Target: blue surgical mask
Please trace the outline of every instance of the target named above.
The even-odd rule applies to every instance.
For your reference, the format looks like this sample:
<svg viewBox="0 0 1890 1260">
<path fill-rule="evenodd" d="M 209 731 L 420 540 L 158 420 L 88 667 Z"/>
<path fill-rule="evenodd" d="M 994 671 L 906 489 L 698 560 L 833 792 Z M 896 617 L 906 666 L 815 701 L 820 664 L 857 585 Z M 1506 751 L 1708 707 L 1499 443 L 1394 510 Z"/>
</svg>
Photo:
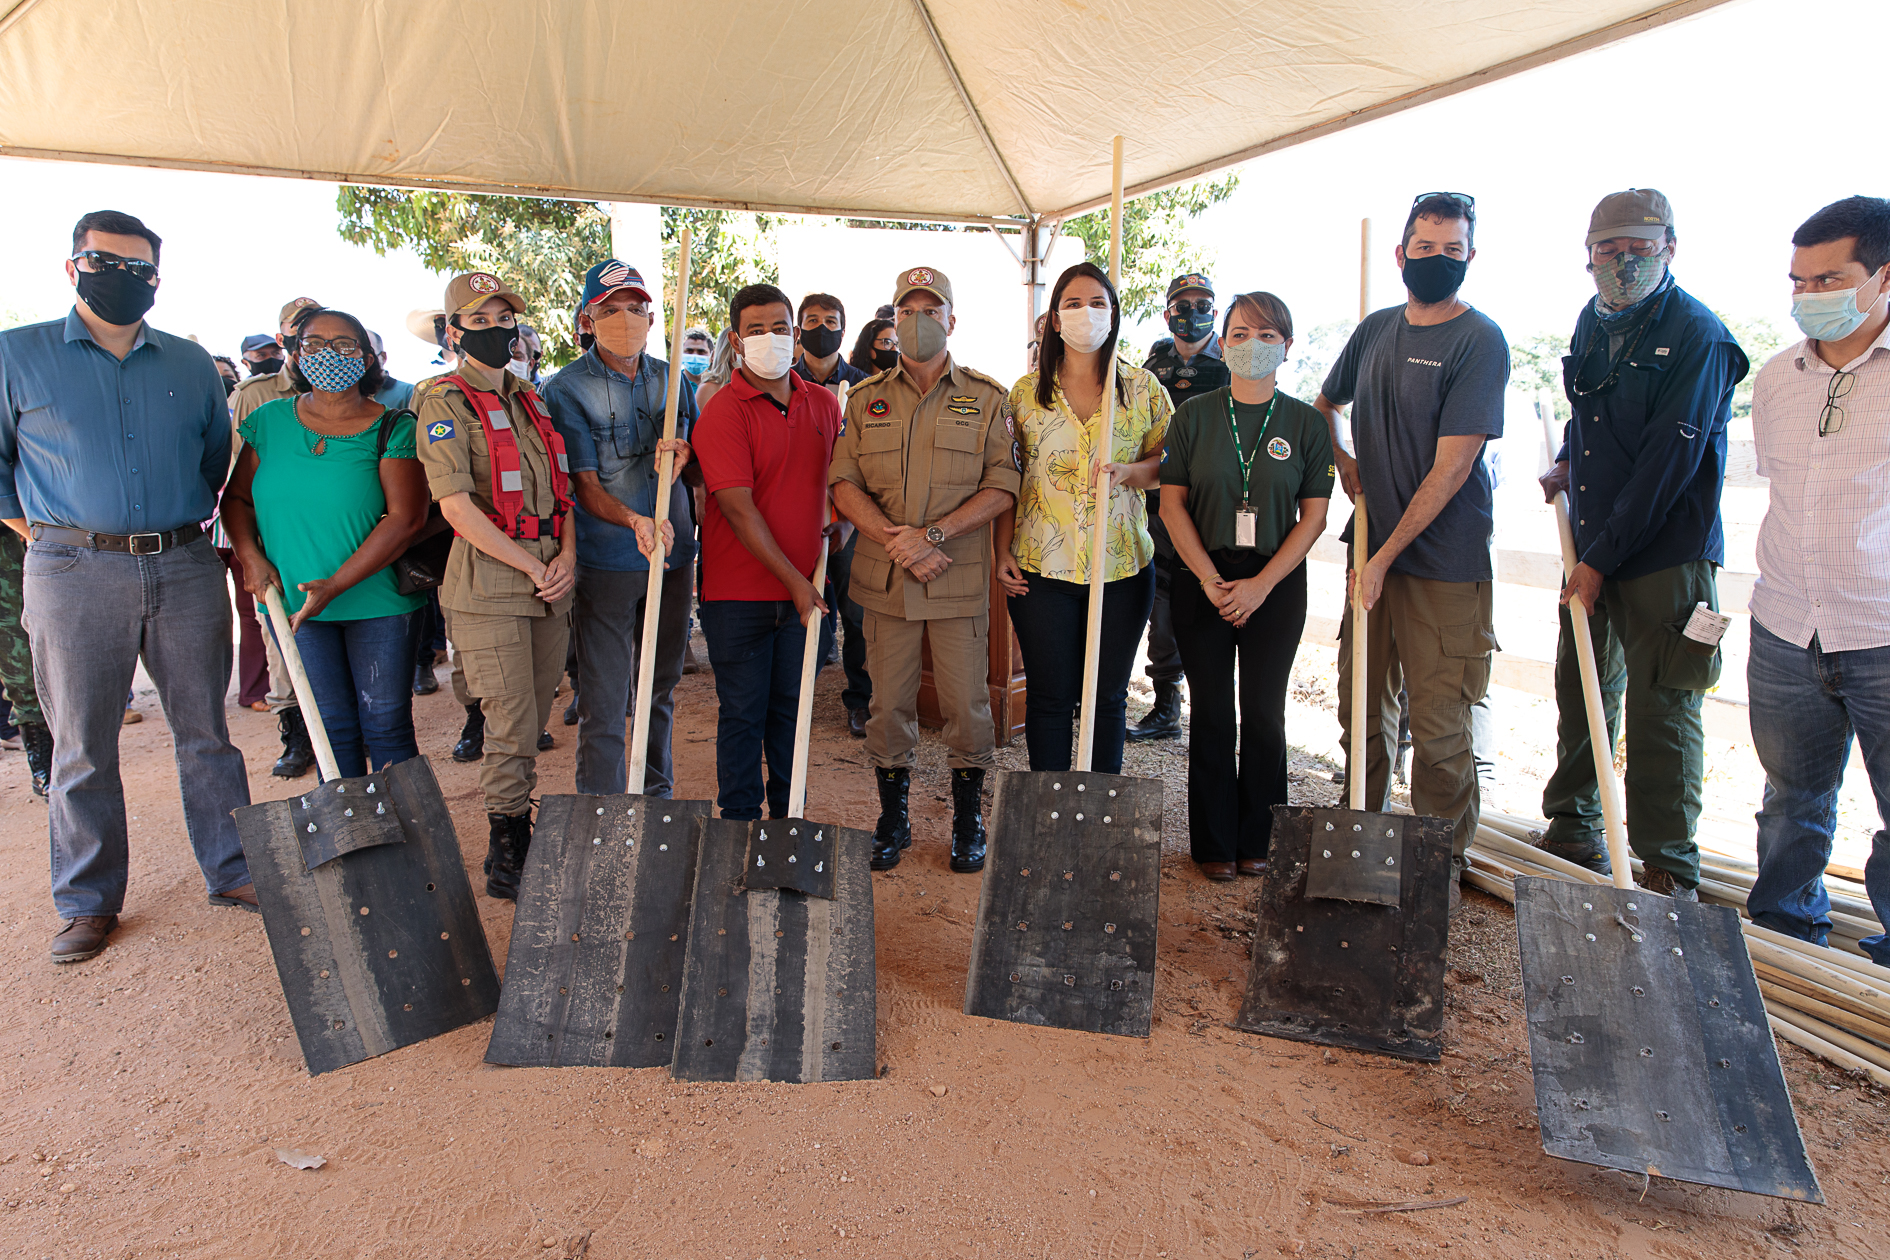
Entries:
<svg viewBox="0 0 1890 1260">
<path fill-rule="evenodd" d="M 1793 319 L 1807 338 L 1822 341 L 1840 341 L 1857 330 L 1868 318 L 1868 308 L 1859 309 L 1857 297 L 1865 285 L 1851 289 L 1794 295 L 1792 310 Z M 1881 298 L 1881 287 L 1877 296 Z"/>
<path fill-rule="evenodd" d="M 1231 345 L 1223 343 L 1223 360 L 1234 375 L 1246 380 L 1259 380 L 1275 372 L 1286 359 L 1286 346 L 1284 342 L 1266 342 L 1256 337 Z"/>
<path fill-rule="evenodd" d="M 683 372 L 692 377 L 699 377 L 706 371 L 710 363 L 710 355 L 698 352 L 685 352 L 681 357 Z"/>
<path fill-rule="evenodd" d="M 353 388 L 361 381 L 366 372 L 366 358 L 346 356 L 331 347 L 312 354 L 301 355 L 298 361 L 301 372 L 316 390 L 332 393 L 341 393 Z"/>
</svg>

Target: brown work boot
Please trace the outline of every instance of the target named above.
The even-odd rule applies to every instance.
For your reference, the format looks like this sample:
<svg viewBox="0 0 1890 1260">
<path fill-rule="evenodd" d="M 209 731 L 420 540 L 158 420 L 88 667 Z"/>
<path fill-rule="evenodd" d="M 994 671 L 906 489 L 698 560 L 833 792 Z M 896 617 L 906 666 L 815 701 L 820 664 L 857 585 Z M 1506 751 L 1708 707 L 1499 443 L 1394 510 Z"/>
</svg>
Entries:
<svg viewBox="0 0 1890 1260">
<path fill-rule="evenodd" d="M 51 948 L 51 958 L 56 963 L 73 963 L 93 958 L 103 950 L 108 937 L 118 924 L 118 916 L 114 915 L 80 916 L 66 922 L 54 939 Z"/>
<path fill-rule="evenodd" d="M 1698 902 L 1697 890 L 1681 884 L 1669 871 L 1651 866 L 1644 866 L 1642 874 L 1635 880 L 1638 885 L 1650 892 L 1680 901 Z"/>
</svg>

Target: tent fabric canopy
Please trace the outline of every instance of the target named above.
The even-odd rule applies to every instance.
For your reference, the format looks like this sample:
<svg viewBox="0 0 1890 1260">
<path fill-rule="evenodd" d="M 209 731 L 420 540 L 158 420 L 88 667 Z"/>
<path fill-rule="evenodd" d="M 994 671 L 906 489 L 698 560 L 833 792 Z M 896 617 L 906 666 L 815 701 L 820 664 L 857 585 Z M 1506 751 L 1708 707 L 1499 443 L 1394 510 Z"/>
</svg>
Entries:
<svg viewBox="0 0 1890 1260">
<path fill-rule="evenodd" d="M 1724 0 L 1439 0 L 1419 7 L 1376 0 L 1193 0 L 836 0 L 682 6 L 583 0 L 83 0 L 0 0 L 0 155 L 245 172 L 360 183 L 664 204 L 944 221 L 1055 220 L 1107 202 L 1112 135 L 1126 136 L 1125 181 L 1132 196 L 1705 10 Z"/>
</svg>

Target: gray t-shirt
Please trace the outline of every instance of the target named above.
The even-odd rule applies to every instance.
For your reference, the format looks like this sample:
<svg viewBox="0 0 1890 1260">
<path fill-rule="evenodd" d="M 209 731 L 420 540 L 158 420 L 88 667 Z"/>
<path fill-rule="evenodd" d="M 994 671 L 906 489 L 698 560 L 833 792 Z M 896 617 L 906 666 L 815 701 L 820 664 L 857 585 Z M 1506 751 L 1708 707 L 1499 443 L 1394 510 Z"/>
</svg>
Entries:
<svg viewBox="0 0 1890 1260">
<path fill-rule="evenodd" d="M 1510 355 L 1499 326 L 1474 308 L 1440 325 L 1419 327 L 1406 324 L 1403 305 L 1373 312 L 1359 325 L 1326 378 L 1321 393 L 1335 405 L 1353 404 L 1350 415 L 1353 446 L 1369 511 L 1371 549 L 1375 552 L 1396 528 L 1406 508 L 1433 466 L 1440 436 L 1501 436 Z M 1451 582 L 1491 580 L 1492 480 L 1481 451 L 1470 476 L 1427 528 L 1393 561 L 1392 570 L 1421 578 Z"/>
</svg>

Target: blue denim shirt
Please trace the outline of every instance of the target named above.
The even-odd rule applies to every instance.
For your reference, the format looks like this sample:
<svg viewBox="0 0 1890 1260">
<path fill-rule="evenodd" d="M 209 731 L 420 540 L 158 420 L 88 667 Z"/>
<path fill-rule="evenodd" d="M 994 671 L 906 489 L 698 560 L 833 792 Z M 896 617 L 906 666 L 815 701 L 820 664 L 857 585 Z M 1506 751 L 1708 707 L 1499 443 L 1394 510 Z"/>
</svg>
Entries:
<svg viewBox="0 0 1890 1260">
<path fill-rule="evenodd" d="M 1614 384 L 1596 393 L 1576 394 L 1578 374 L 1586 386 L 1606 379 L 1609 345 L 1591 301 L 1583 307 L 1564 369 L 1564 383 L 1574 411 L 1559 458 L 1570 461 L 1569 499 L 1578 557 L 1606 577 L 1627 580 L 1698 559 L 1724 564 L 1724 539 L 1720 511 L 1732 394 L 1749 369 L 1747 358 L 1723 323 L 1707 307 L 1674 284 L 1652 300 L 1645 333 L 1630 337 Z"/>
<path fill-rule="evenodd" d="M 538 391 L 565 441 L 570 472 L 593 471 L 606 491 L 640 515 L 653 515 L 657 479 L 656 446 L 662 435 L 669 365 L 646 353 L 640 356 L 634 380 L 605 366 L 592 349 L 556 373 Z M 580 565 L 608 571 L 648 571 L 648 562 L 636 545 L 634 530 L 595 518 L 580 506 L 574 506 Z M 676 542 L 665 563 L 666 571 L 693 565 L 697 549 L 689 490 L 678 477 L 672 486 L 669 514 Z M 698 414 L 693 390 L 684 388 L 678 402 L 677 437 L 688 440 Z"/>
<path fill-rule="evenodd" d="M 108 534 L 162 532 L 211 519 L 227 474 L 231 447 L 231 420 L 222 380 L 208 352 L 190 341 L 145 326 L 122 362 L 96 343 L 75 309 L 63 319 L 0 331 L 0 516 Z"/>
</svg>

